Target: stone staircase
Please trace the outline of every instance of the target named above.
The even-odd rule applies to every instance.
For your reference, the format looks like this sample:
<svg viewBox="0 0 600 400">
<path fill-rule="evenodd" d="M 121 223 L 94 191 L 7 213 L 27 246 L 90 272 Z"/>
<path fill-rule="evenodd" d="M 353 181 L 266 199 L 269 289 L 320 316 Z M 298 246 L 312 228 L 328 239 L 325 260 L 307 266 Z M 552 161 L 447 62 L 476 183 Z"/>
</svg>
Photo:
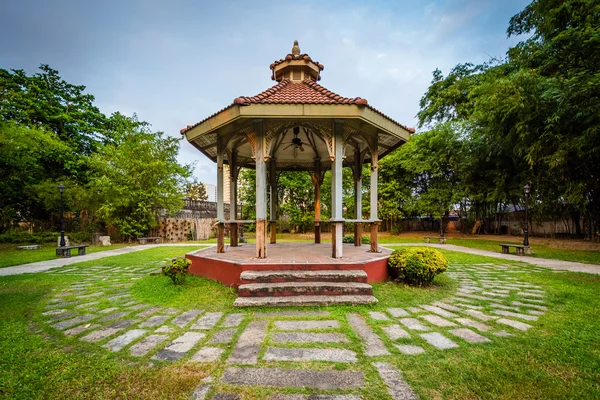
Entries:
<svg viewBox="0 0 600 400">
<path fill-rule="evenodd" d="M 238 297 L 234 303 L 235 307 L 264 306 L 314 306 L 334 304 L 369 304 L 376 303 L 377 299 L 372 295 L 372 287 L 367 282 L 367 274 L 362 270 L 251 270 L 242 272 L 240 276 L 241 284 L 238 288 Z"/>
</svg>

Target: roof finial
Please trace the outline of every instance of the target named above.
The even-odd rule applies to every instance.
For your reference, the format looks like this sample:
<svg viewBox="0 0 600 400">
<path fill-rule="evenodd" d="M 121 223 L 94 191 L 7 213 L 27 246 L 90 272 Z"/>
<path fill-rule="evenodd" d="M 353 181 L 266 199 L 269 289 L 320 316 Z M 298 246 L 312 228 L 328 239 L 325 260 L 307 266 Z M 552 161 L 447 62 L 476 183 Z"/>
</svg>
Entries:
<svg viewBox="0 0 600 400">
<path fill-rule="evenodd" d="M 294 56 L 299 56 L 300 54 L 300 50 L 297 39 L 296 41 L 295 39 L 292 49 L 291 54 Z"/>
</svg>

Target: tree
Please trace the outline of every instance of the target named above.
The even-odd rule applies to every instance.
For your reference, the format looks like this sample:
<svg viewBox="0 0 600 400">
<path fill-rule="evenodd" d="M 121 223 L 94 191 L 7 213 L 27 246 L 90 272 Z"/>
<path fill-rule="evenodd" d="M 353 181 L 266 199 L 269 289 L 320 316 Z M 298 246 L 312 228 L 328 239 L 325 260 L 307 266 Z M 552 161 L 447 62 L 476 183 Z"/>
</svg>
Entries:
<svg viewBox="0 0 600 400">
<path fill-rule="evenodd" d="M 161 132 L 151 133 L 146 125 L 138 125 L 137 128 L 125 132 L 116 142 L 102 146 L 98 152 L 92 155 L 89 162 L 90 172 L 89 189 L 99 201 L 97 213 L 101 221 L 109 225 L 117 226 L 122 237 L 130 238 L 144 235 L 150 228 L 155 227 L 159 212 L 162 208 L 169 214 L 181 208 L 191 172 L 190 165 L 180 165 L 176 160 L 180 139 L 165 137 Z"/>
<path fill-rule="evenodd" d="M 202 201 L 207 201 L 208 195 L 205 186 L 200 182 L 190 183 L 187 188 L 187 192 L 186 197 L 191 200 Z"/>
</svg>

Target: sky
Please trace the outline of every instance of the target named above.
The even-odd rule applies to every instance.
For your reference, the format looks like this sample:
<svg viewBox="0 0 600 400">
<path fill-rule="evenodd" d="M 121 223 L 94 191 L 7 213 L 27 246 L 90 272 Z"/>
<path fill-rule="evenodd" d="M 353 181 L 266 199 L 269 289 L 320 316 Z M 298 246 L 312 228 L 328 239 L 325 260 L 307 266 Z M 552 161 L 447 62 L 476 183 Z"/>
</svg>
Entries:
<svg viewBox="0 0 600 400">
<path fill-rule="evenodd" d="M 432 71 L 438 68 L 446 75 L 455 64 L 467 62 L 478 63 L 505 56 L 507 49 L 517 43 L 521 38 L 507 38 L 506 31 L 510 17 L 522 10 L 529 2 L 520 0 L 446 0 L 438 1 L 392 0 L 385 1 L 321 0 L 286 1 L 118 0 L 89 1 L 73 0 L 9 0 L 3 2 L 0 14 L 0 69 L 23 69 L 30 74 L 35 73 L 40 64 L 49 64 L 70 84 L 85 85 L 102 112 L 108 115 L 116 111 L 129 115 L 137 113 L 139 119 L 151 123 L 153 129 L 180 138 L 180 129 L 197 122 L 232 103 L 237 96 L 253 96 L 274 85 L 268 65 L 290 53 L 294 40 L 298 40 L 302 52 L 325 66 L 320 84 L 342 96 L 366 98 L 371 105 L 404 125 L 416 127 L 419 101 L 431 82 Z M 179 155 L 180 163 L 195 163 L 195 178 L 204 183 L 216 183 L 216 165 L 184 140 Z"/>
</svg>

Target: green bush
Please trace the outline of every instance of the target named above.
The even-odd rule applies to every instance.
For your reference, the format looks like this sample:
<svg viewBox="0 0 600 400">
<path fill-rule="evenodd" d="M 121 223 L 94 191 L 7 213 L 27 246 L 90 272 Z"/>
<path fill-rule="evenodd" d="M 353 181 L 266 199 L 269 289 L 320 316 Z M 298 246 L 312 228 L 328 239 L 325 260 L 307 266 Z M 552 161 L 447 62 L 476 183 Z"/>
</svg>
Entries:
<svg viewBox="0 0 600 400">
<path fill-rule="evenodd" d="M 431 284 L 435 276 L 447 270 L 448 266 L 448 262 L 442 253 L 435 249 L 423 247 L 406 247 L 393 252 L 388 260 L 388 264 L 392 277 L 400 281 L 410 284 L 422 286 Z"/>
<path fill-rule="evenodd" d="M 188 258 L 179 257 L 172 259 L 171 263 L 166 265 L 162 267 L 162 271 L 164 275 L 168 276 L 172 280 L 174 284 L 182 284 L 185 280 L 188 270 L 191 265 L 191 262 Z"/>
<path fill-rule="evenodd" d="M 347 235 L 343 237 L 343 243 L 354 243 L 354 235 Z M 362 244 L 370 244 L 370 240 L 369 237 L 365 236 L 362 236 L 361 238 Z"/>
</svg>

